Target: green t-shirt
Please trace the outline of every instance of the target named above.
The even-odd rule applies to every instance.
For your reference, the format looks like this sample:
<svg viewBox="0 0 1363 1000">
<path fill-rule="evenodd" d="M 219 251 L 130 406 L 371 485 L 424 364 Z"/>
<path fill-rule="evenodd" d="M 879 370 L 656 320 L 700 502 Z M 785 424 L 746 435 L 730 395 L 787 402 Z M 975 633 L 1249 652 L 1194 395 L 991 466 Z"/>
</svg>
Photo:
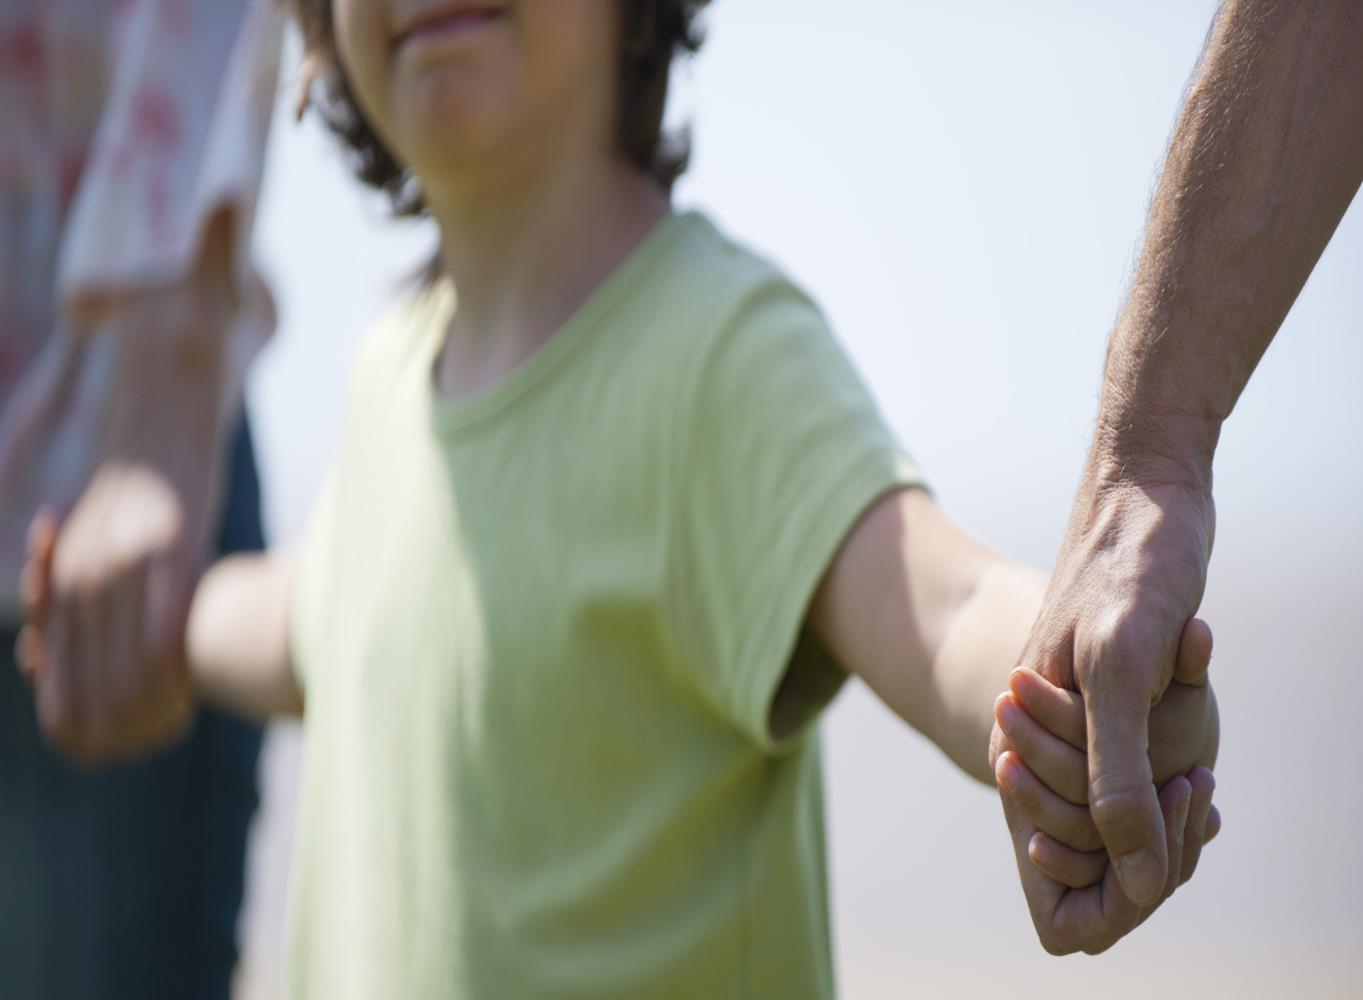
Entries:
<svg viewBox="0 0 1363 1000">
<path fill-rule="evenodd" d="M 880 494 L 918 480 L 814 305 L 786 279 L 693 213 L 666 219 L 541 351 L 479 399 L 452 404 L 435 396 L 432 369 L 455 299 L 443 284 L 398 311 L 366 342 L 356 361 L 339 453 L 303 541 L 293 608 L 293 652 L 307 707 L 290 953 L 292 996 L 312 998 L 547 998 L 818 998 L 832 995 L 819 748 L 812 723 L 844 676 L 801 628 L 821 573 L 858 517 Z"/>
</svg>

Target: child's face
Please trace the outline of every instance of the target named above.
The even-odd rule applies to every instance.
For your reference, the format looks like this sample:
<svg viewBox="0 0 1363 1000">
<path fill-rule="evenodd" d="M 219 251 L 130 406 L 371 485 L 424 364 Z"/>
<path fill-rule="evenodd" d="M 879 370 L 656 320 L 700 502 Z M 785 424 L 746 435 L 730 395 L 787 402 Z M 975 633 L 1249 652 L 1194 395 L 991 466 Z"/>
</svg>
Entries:
<svg viewBox="0 0 1363 1000">
<path fill-rule="evenodd" d="M 332 0 L 338 50 L 355 96 L 369 120 L 397 158 L 417 174 L 428 194 L 475 165 L 504 161 L 506 152 L 566 136 L 610 144 L 617 62 L 617 0 Z"/>
</svg>

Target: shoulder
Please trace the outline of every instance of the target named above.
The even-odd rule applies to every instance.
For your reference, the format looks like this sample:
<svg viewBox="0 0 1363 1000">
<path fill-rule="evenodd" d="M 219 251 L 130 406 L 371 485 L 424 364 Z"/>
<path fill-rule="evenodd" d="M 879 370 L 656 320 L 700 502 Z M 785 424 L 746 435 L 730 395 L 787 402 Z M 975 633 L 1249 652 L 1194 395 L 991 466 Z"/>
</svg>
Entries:
<svg viewBox="0 0 1363 1000">
<path fill-rule="evenodd" d="M 674 273 L 677 291 L 693 301 L 710 303 L 712 325 L 720 327 L 767 318 L 770 311 L 781 312 L 801 311 L 823 323 L 822 316 L 810 296 L 765 255 L 733 239 L 702 214 L 690 213 L 677 220 L 681 231 L 677 240 L 677 266 Z"/>
<path fill-rule="evenodd" d="M 671 220 L 672 230 L 653 264 L 646 294 L 635 299 L 651 313 L 641 325 L 668 343 L 661 349 L 671 356 L 673 372 L 702 381 L 713 368 L 742 362 L 743 355 L 752 351 L 809 347 L 817 354 L 837 344 L 823 314 L 809 295 L 767 257 L 728 236 L 704 215 L 690 212 Z"/>
</svg>

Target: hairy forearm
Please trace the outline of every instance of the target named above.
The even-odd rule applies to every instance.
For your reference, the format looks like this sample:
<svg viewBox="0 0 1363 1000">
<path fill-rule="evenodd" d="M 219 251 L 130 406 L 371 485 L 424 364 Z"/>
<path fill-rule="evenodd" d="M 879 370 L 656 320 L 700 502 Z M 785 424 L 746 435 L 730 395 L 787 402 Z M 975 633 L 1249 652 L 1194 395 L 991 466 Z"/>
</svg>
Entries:
<svg viewBox="0 0 1363 1000">
<path fill-rule="evenodd" d="M 927 734 L 963 770 L 978 780 L 992 786 L 995 779 L 988 760 L 988 745 L 994 722 L 993 705 L 999 694 L 1008 689 L 1009 675 L 1017 664 L 1046 592 L 1046 577 L 1037 571 L 1000 559 L 982 574 L 971 598 L 959 609 L 933 660 L 929 689 L 932 705 L 927 717 L 932 720 Z"/>
<path fill-rule="evenodd" d="M 282 714 L 301 715 L 304 700 L 293 673 L 289 649 L 289 598 L 292 569 L 292 553 L 274 552 L 265 554 L 234 556 L 221 560 L 207 571 L 196 590 L 187 627 L 186 650 L 190 674 L 197 694 L 210 704 L 260 720 Z"/>
<path fill-rule="evenodd" d="M 1091 471 L 1106 475 L 1176 479 L 1209 493 L 1212 457 L 1220 430 L 1363 180 L 1363 5 L 1354 0 L 1226 0 L 1215 22 L 1178 123 L 1153 204 L 1133 284 L 1110 345 Z"/>
</svg>

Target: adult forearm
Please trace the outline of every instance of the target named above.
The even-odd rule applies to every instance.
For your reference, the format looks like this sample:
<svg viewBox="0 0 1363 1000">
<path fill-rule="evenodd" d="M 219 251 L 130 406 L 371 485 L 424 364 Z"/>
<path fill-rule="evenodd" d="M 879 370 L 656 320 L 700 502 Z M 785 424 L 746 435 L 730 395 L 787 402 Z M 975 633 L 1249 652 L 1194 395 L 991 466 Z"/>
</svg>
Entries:
<svg viewBox="0 0 1363 1000">
<path fill-rule="evenodd" d="M 1173 478 L 1209 491 L 1212 457 L 1221 428 L 1363 180 L 1363 5 L 1354 0 L 1318 0 L 1287 3 L 1270 0 L 1226 0 L 1217 17 L 1178 123 L 1152 208 L 1133 284 L 1110 345 L 1093 464 L 1098 473 Z"/>
<path fill-rule="evenodd" d="M 274 552 L 268 554 L 235 556 L 219 561 L 205 574 L 196 591 L 191 608 L 186 637 L 186 656 L 191 680 L 197 696 L 218 707 L 261 720 L 280 714 L 301 715 L 304 700 L 293 674 L 290 655 L 288 615 L 292 560 L 290 553 Z"/>
<path fill-rule="evenodd" d="M 230 261 L 230 239 L 225 225 L 210 226 L 194 269 L 175 282 L 122 295 L 81 326 L 110 362 L 110 387 L 98 454 L 102 467 L 131 466 L 148 469 L 177 492 L 186 518 L 185 535 L 199 545 L 206 539 L 226 425 L 229 384 L 228 342 L 239 299 Z"/>
</svg>

